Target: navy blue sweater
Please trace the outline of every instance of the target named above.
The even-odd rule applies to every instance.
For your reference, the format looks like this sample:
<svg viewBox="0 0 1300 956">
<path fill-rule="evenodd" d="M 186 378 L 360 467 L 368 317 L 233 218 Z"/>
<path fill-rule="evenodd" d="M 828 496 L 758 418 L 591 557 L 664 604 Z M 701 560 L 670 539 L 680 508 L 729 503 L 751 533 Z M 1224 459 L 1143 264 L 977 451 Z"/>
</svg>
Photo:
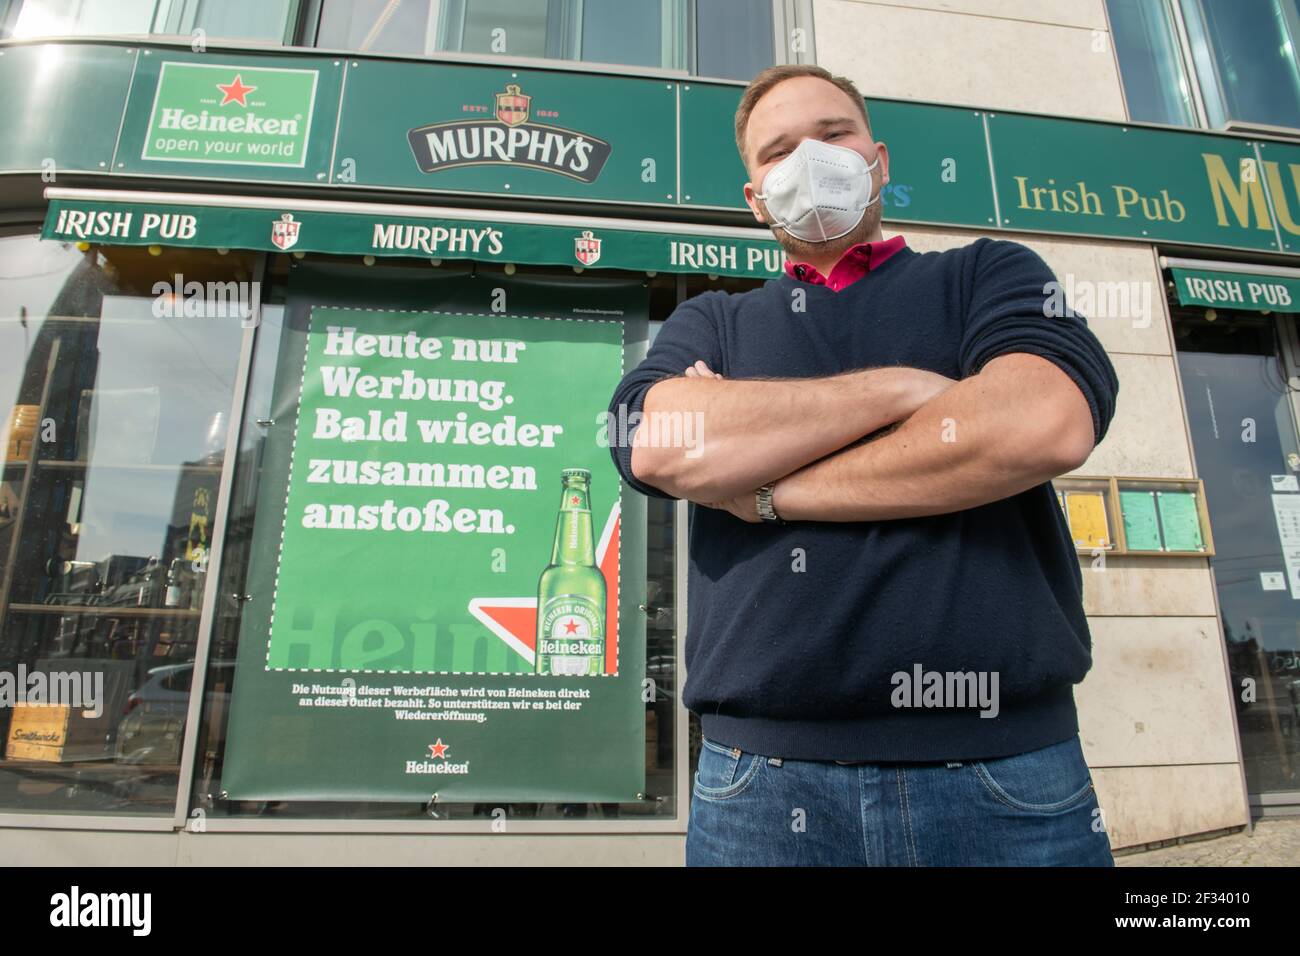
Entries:
<svg viewBox="0 0 1300 956">
<path fill-rule="evenodd" d="M 691 504 L 689 514 L 688 625 L 683 703 L 699 716 L 704 736 L 758 754 L 796 759 L 927 761 L 991 758 L 1037 749 L 1069 738 L 1078 731 L 1072 688 L 1091 668 L 1091 639 L 1081 602 L 1082 571 L 1050 481 L 1007 499 L 944 515 L 872 522 L 747 523 L 725 511 Z M 643 362 L 625 375 L 609 403 L 611 413 L 639 414 L 648 388 L 701 359 L 725 377 L 819 377 L 867 367 L 902 365 L 966 379 L 1000 354 L 1031 352 L 1064 369 L 1087 398 L 1099 442 L 1113 415 L 1118 381 L 1104 350 L 1081 316 L 1049 317 L 1044 303 L 1056 278 L 1039 256 L 1022 244 L 982 239 L 960 249 L 922 255 L 906 247 L 839 293 L 783 276 L 745 293 L 706 292 L 681 304 L 661 327 Z M 927 672 L 972 674 L 991 695 L 996 674 L 997 710 L 969 695 L 965 706 L 927 706 Z M 610 449 L 623 479 L 647 496 L 672 497 L 631 474 L 629 444 Z M 806 312 L 796 313 L 788 306 L 797 287 L 806 293 Z M 806 557 L 804 571 L 791 570 L 795 548 Z"/>
</svg>

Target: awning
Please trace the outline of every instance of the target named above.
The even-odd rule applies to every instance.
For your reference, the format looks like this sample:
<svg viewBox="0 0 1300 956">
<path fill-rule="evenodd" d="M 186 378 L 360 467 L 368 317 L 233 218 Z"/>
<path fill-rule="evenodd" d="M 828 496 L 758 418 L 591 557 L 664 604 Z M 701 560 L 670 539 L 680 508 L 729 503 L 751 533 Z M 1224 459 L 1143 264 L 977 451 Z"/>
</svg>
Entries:
<svg viewBox="0 0 1300 956">
<path fill-rule="evenodd" d="M 173 246 L 466 260 L 769 278 L 779 275 L 784 261 L 782 249 L 767 231 L 613 219 L 389 204 L 130 191 L 50 188 L 45 191 L 49 204 L 41 238 L 118 245 Z"/>
<path fill-rule="evenodd" d="M 1248 311 L 1275 312 L 1300 312 L 1300 276 L 1279 275 L 1271 272 L 1234 271 L 1172 267 L 1172 271 L 1179 300 L 1182 304 Z"/>
</svg>

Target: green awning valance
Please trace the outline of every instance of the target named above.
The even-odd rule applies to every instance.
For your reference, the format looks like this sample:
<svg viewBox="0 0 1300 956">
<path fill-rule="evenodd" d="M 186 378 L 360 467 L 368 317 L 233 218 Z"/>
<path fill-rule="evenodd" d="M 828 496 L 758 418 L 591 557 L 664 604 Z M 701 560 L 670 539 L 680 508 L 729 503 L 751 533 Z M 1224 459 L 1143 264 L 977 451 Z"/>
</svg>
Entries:
<svg viewBox="0 0 1300 956">
<path fill-rule="evenodd" d="M 1300 312 L 1300 279 L 1287 277 L 1246 272 L 1234 272 L 1172 268 L 1178 297 L 1182 304 L 1251 311 Z"/>
<path fill-rule="evenodd" d="M 46 239 L 125 245 L 150 245 L 260 250 L 270 252 L 314 252 L 357 256 L 469 259 L 508 263 L 709 274 L 759 278 L 779 276 L 784 261 L 780 245 L 758 229 L 748 238 L 742 230 L 675 229 L 668 223 L 638 228 L 608 219 L 584 220 L 575 216 L 541 217 L 526 222 L 521 214 L 426 215 L 417 207 L 354 203 L 300 202 L 248 198 L 246 205 L 223 197 L 210 204 L 176 199 L 152 200 L 137 193 L 129 199 L 51 196 L 42 235 Z"/>
</svg>

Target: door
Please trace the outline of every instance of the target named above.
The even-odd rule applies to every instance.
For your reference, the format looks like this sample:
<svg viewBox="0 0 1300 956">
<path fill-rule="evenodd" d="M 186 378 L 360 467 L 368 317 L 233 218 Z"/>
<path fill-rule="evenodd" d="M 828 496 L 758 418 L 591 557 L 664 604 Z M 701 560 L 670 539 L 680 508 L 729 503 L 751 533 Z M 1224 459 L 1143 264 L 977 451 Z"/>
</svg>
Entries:
<svg viewBox="0 0 1300 956">
<path fill-rule="evenodd" d="M 1203 480 L 1217 552 L 1211 560 L 1225 637 L 1248 788 L 1253 804 L 1300 803 L 1300 463 L 1292 383 L 1295 316 L 1171 306 L 1176 345 L 1198 474 Z"/>
</svg>

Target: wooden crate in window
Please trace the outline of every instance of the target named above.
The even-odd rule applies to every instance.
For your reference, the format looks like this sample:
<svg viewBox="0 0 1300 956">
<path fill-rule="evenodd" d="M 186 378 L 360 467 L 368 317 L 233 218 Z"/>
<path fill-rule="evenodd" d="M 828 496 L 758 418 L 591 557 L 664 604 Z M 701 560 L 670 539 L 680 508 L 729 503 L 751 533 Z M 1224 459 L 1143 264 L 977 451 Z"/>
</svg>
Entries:
<svg viewBox="0 0 1300 956">
<path fill-rule="evenodd" d="M 11 719 L 5 754 L 6 759 L 60 762 L 90 759 L 102 759 L 105 755 L 105 730 L 106 720 L 87 717 L 81 709 L 65 705 L 36 704 L 23 702 L 16 705 Z"/>
</svg>

